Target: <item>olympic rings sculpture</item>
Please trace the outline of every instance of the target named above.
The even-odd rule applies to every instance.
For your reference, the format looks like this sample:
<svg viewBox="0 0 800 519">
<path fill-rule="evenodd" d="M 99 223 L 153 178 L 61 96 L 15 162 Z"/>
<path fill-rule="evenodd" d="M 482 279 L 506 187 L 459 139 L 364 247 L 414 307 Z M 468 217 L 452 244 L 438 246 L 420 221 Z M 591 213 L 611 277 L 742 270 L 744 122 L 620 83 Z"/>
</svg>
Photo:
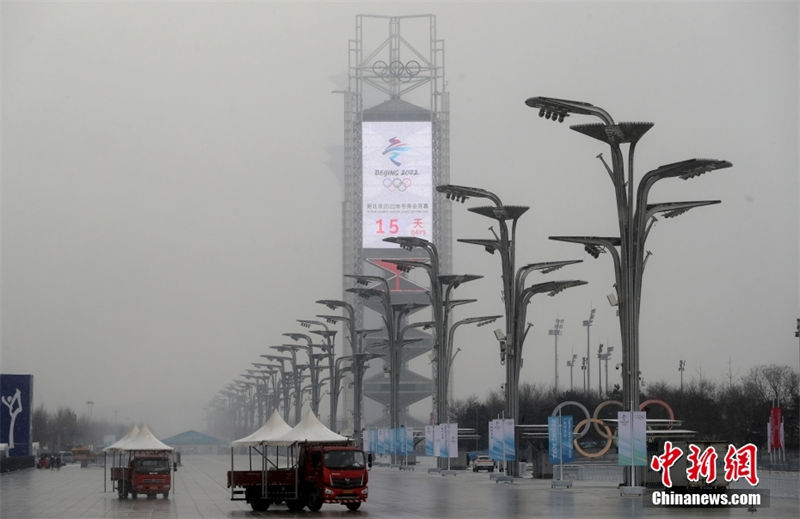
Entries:
<svg viewBox="0 0 800 519">
<path fill-rule="evenodd" d="M 421 72 L 421 64 L 415 60 L 411 60 L 404 63 L 398 60 L 394 60 L 388 64 L 382 60 L 378 60 L 372 65 L 372 72 L 387 82 L 396 79 L 402 82 L 409 82 Z"/>
<path fill-rule="evenodd" d="M 591 417 L 586 407 L 578 401 L 566 401 L 562 402 L 556 406 L 551 414 L 553 416 L 558 415 L 563 408 L 567 406 L 576 406 L 582 410 L 585 418 L 577 423 L 574 428 L 573 435 L 574 437 L 573 442 L 575 450 L 585 457 L 592 458 L 598 458 L 605 454 L 610 448 L 613 442 L 614 436 L 610 428 L 603 419 L 599 417 L 601 410 L 610 405 L 616 405 L 624 409 L 623 403 L 617 400 L 607 400 L 600 403 L 595 409 Z M 578 440 L 584 437 L 592 426 L 600 436 L 606 440 L 605 445 L 599 450 L 595 452 L 587 452 L 580 445 Z M 660 405 L 667 411 L 670 421 L 674 421 L 674 413 L 671 407 L 665 401 L 656 399 L 651 399 L 643 402 L 639 406 L 639 411 L 643 410 L 650 405 Z M 671 422 L 667 427 L 672 428 Z"/>
</svg>

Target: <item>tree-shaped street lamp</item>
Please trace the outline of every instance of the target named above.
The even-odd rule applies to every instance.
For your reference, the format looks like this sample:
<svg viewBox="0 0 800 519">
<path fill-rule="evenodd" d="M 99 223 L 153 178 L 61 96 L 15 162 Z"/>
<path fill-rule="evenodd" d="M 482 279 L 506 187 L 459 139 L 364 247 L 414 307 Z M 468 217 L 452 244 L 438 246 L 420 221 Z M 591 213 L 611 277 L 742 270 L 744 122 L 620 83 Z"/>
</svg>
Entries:
<svg viewBox="0 0 800 519">
<path fill-rule="evenodd" d="M 619 237 L 606 238 L 592 237 L 551 237 L 556 240 L 582 243 L 587 251 L 596 258 L 604 249 L 613 255 L 622 344 L 623 386 L 623 401 L 626 410 L 637 411 L 639 404 L 639 312 L 643 272 L 646 258 L 644 245 L 654 222 L 655 215 L 660 213 L 667 218 L 681 214 L 692 208 L 719 203 L 719 201 L 697 201 L 649 204 L 647 200 L 648 192 L 654 183 L 665 178 L 690 179 L 707 172 L 730 167 L 731 163 L 725 160 L 705 159 L 692 159 L 662 166 L 645 174 L 635 190 L 633 163 L 634 150 L 639 140 L 654 124 L 647 122 L 615 122 L 608 112 L 589 103 L 546 97 L 533 97 L 526 100 L 526 105 L 539 110 L 539 116 L 558 122 L 573 114 L 587 115 L 599 118 L 601 123 L 573 125 L 571 129 L 605 143 L 611 148 L 611 167 L 603 159 L 602 154 L 598 155 L 611 179 L 616 199 Z M 625 485 L 631 488 L 631 493 L 641 493 L 643 470 L 637 470 L 632 466 L 625 476 Z M 625 159 L 621 147 L 624 143 L 628 145 L 627 176 L 625 169 Z"/>
</svg>

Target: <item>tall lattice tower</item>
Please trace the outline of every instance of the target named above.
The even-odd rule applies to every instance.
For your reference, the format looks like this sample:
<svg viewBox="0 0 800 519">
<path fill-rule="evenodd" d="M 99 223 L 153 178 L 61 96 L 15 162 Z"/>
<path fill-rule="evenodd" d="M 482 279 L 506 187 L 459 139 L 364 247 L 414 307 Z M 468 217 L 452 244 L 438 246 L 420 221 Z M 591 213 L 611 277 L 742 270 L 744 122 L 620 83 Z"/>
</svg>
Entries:
<svg viewBox="0 0 800 519">
<path fill-rule="evenodd" d="M 432 241 L 439 250 L 441 274 L 451 272 L 451 207 L 435 195 L 435 186 L 449 182 L 449 112 L 444 69 L 444 42 L 436 38 L 436 20 L 434 15 L 390 16 L 357 15 L 356 20 L 356 38 L 349 43 L 349 71 L 348 90 L 344 92 L 345 196 L 343 207 L 343 274 L 364 274 L 381 276 L 389 280 L 392 302 L 430 303 L 426 288 L 381 259 L 429 259 L 422 250 L 407 252 L 381 239 L 391 236 L 417 236 Z M 409 361 L 430 351 L 433 343 L 431 334 L 415 329 L 407 337 L 421 340 L 403 347 L 400 395 L 402 424 L 413 425 L 416 421 L 408 417 L 408 407 L 433 395 L 432 378 L 407 369 Z M 389 380 L 383 376 L 389 360 L 385 357 L 384 371 L 372 369 L 366 376 L 364 394 L 379 411 L 371 413 L 366 399 L 363 425 L 388 422 Z M 352 286 L 352 280 L 344 277 L 343 298 L 355 307 L 357 328 L 382 328 L 380 301 L 360 299 L 345 291 Z M 343 430 L 353 430 L 352 388 L 346 383 L 342 405 Z M 430 320 L 428 308 L 420 310 L 428 315 L 414 320 Z"/>
</svg>

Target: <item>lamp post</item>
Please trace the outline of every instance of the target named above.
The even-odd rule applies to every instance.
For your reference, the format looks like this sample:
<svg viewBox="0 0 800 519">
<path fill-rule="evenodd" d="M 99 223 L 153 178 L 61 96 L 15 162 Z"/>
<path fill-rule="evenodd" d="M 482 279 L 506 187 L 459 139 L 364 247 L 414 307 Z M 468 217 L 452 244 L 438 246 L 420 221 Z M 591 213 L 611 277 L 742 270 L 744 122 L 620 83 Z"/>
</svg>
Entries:
<svg viewBox="0 0 800 519">
<path fill-rule="evenodd" d="M 399 327 L 402 317 L 398 317 L 397 324 L 398 333 L 394 340 L 387 339 L 384 343 L 373 346 L 373 348 L 389 347 L 388 356 L 390 360 L 389 366 L 390 382 L 390 392 L 392 405 L 390 407 L 390 415 L 392 422 L 391 428 L 395 429 L 400 427 L 399 413 L 400 405 L 400 374 L 402 363 L 402 347 L 408 344 L 420 341 L 420 338 L 414 338 L 406 339 L 405 334 L 410 330 L 416 328 L 429 329 L 436 324 L 432 321 L 428 321 L 412 323 L 406 325 L 401 328 Z M 396 313 L 401 314 L 407 314 L 422 306 L 416 303 L 393 304 Z M 397 462 L 394 453 L 392 456 L 393 463 Z"/>
<path fill-rule="evenodd" d="M 566 364 L 570 369 L 570 391 L 573 391 L 573 368 L 576 362 L 577 358 L 577 354 L 573 354 L 572 359 L 571 361 L 567 361 Z"/>
<path fill-rule="evenodd" d="M 254 381 L 256 406 L 257 410 L 257 423 L 261 425 L 264 421 L 264 416 L 267 393 L 266 381 L 263 376 L 254 374 L 255 370 L 248 369 L 246 373 L 239 375 L 242 377 Z"/>
<path fill-rule="evenodd" d="M 313 320 L 297 320 L 304 327 L 309 328 L 313 325 L 322 326 L 324 330 L 310 330 L 310 333 L 318 335 L 325 340 L 325 345 L 316 345 L 325 349 L 325 356 L 328 360 L 329 377 L 331 390 L 329 396 L 330 428 L 334 431 L 337 429 L 336 424 L 336 419 L 338 403 L 338 392 L 333 390 L 334 373 L 335 341 L 336 330 L 330 330 L 326 324 L 322 322 Z"/>
<path fill-rule="evenodd" d="M 415 267 L 421 267 L 427 272 L 430 282 L 430 289 L 429 294 L 431 302 L 434 326 L 434 341 L 433 350 L 436 356 L 436 363 L 434 373 L 436 392 L 435 398 L 437 424 L 446 419 L 446 410 L 441 403 L 446 399 L 441 392 L 442 388 L 441 380 L 444 370 L 439 359 L 440 353 L 445 347 L 446 314 L 444 308 L 443 284 L 440 279 L 440 264 L 438 250 L 434 243 L 419 237 L 387 237 L 383 241 L 396 244 L 405 250 L 410 251 L 416 248 L 420 248 L 427 252 L 430 259 L 429 263 L 410 260 L 392 262 L 401 270 L 408 271 Z"/>
<path fill-rule="evenodd" d="M 364 351 L 363 342 L 366 335 L 380 331 L 380 329 L 362 329 L 355 332 L 358 339 L 358 352 L 352 354 L 354 394 L 353 412 L 354 434 L 360 445 L 362 441 L 361 433 L 362 427 L 363 391 L 363 382 L 364 376 L 368 367 L 367 362 L 372 359 L 380 357 L 380 355 L 370 352 Z"/>
<path fill-rule="evenodd" d="M 504 206 L 498 195 L 480 188 L 452 185 L 439 185 L 436 189 L 450 200 L 463 202 L 471 197 L 489 200 L 494 205 L 469 208 L 471 212 L 496 220 L 500 233 L 499 235 L 490 227 L 495 239 L 461 239 L 457 241 L 481 246 L 489 253 L 499 252 L 501 263 L 501 273 L 505 311 L 505 333 L 496 333 L 501 349 L 501 362 L 506 364 L 506 382 L 504 386 L 506 400 L 505 417 L 519 420 L 519 377 L 522 361 L 522 349 L 524 342 L 525 307 L 528 303 L 521 300 L 525 297 L 529 300 L 533 293 L 523 296 L 524 279 L 531 270 L 551 271 L 573 262 L 553 262 L 528 265 L 516 272 L 515 263 L 516 229 L 518 220 L 529 208 L 525 206 Z M 505 473 L 515 477 L 519 475 L 518 464 L 508 461 Z M 516 453 L 518 443 L 515 434 L 514 451 Z"/>
<path fill-rule="evenodd" d="M 679 360 L 679 365 L 678 370 L 680 374 L 680 393 L 682 396 L 683 392 L 683 374 L 685 369 L 685 365 L 686 361 L 684 360 Z"/>
<path fill-rule="evenodd" d="M 438 360 L 447 358 L 446 354 L 451 348 L 448 343 L 447 331 L 449 323 L 450 312 L 455 305 L 451 299 L 452 291 L 464 283 L 483 278 L 478 275 L 439 275 L 438 261 L 438 253 L 434 244 L 426 240 L 415 237 L 390 237 L 383 240 L 395 243 L 409 251 L 416 247 L 420 247 L 429 252 L 431 263 L 417 260 L 384 260 L 395 265 L 399 270 L 407 272 L 414 268 L 423 268 L 429 276 L 431 289 L 429 293 L 433 311 L 433 319 L 435 323 L 434 361 L 435 365 L 435 393 L 434 398 L 436 423 L 444 423 L 449 421 L 449 411 L 446 384 L 442 382 L 447 368 L 444 363 Z M 443 460 L 439 460 L 440 468 L 445 468 L 447 463 Z M 455 304 L 463 304 L 471 301 L 461 301 Z"/>
<path fill-rule="evenodd" d="M 646 261 L 644 246 L 657 214 L 661 213 L 667 218 L 679 215 L 693 208 L 720 203 L 718 200 L 647 204 L 647 196 L 652 185 L 659 180 L 678 177 L 687 180 L 708 172 L 733 166 L 728 160 L 692 159 L 662 166 L 645 174 L 634 191 L 633 155 L 638 141 L 654 124 L 647 122 L 615 122 L 608 112 L 589 103 L 543 97 L 533 97 L 526 100 L 527 105 L 538 110 L 541 117 L 561 122 L 571 114 L 589 115 L 600 119 L 602 123 L 573 125 L 573 130 L 606 143 L 610 147 L 612 162 L 611 167 L 598 155 L 611 179 L 615 191 L 619 237 L 611 238 L 581 237 L 550 237 L 552 239 L 583 244 L 587 252 L 596 257 L 605 249 L 610 252 L 614 261 L 623 357 L 623 400 L 625 410 L 637 411 L 640 398 L 638 375 L 639 369 L 639 323 L 642 277 Z M 625 476 L 625 485 L 634 487 L 639 494 L 643 478 L 643 470 L 637 470 L 632 466 Z M 626 179 L 622 144 L 628 144 L 628 170 Z"/>
<path fill-rule="evenodd" d="M 290 356 L 280 356 L 276 355 L 262 354 L 261 357 L 280 362 L 281 383 L 283 392 L 283 418 L 288 423 L 290 419 L 289 417 L 290 409 L 290 383 L 294 384 L 295 372 L 295 365 L 296 361 Z M 290 367 L 288 370 L 283 362 L 288 362 Z"/>
<path fill-rule="evenodd" d="M 383 306 L 382 316 L 388 337 L 390 365 L 399 366 L 399 348 L 396 344 L 398 330 L 405 315 L 425 305 L 412 304 L 392 305 L 389 285 L 385 278 L 376 276 L 354 275 L 344 275 L 347 277 L 355 279 L 357 283 L 364 285 L 374 282 L 378 282 L 382 289 L 361 287 L 350 288 L 346 290 L 366 299 L 373 298 L 379 298 Z M 395 429 L 399 428 L 399 369 L 395 369 L 392 373 L 392 386 L 398 388 L 390 396 L 390 418 L 391 428 Z"/>
<path fill-rule="evenodd" d="M 608 362 L 614 349 L 614 346 L 608 346 L 605 353 L 599 353 L 598 357 L 600 360 L 605 362 L 605 394 L 608 394 L 608 384 L 609 379 L 608 370 Z M 601 343 L 601 352 L 603 345 Z M 598 370 L 601 368 L 598 366 Z"/>
<path fill-rule="evenodd" d="M 256 407 L 253 391 L 256 387 L 255 383 L 250 381 L 242 380 L 234 380 L 234 386 L 239 390 L 242 395 L 242 406 L 243 410 L 242 425 L 245 430 L 253 430 Z"/>
<path fill-rule="evenodd" d="M 500 231 L 500 235 L 495 234 L 495 240 L 469 240 L 459 239 L 458 241 L 484 246 L 485 250 L 493 254 L 496 250 L 500 254 L 505 316 L 506 374 L 505 393 L 506 407 L 504 416 L 518 420 L 519 416 L 518 388 L 516 381 L 519 363 L 515 333 L 516 316 L 515 307 L 517 297 L 515 283 L 515 260 L 516 230 L 518 219 L 530 208 L 525 206 L 505 206 L 495 194 L 483 189 L 464 186 L 448 185 L 440 185 L 435 189 L 451 200 L 463 202 L 472 197 L 490 200 L 492 206 L 469 208 L 470 211 L 496 220 Z M 509 461 L 506 474 L 516 475 L 517 471 L 514 463 Z M 515 437 L 514 448 L 516 453 L 516 438 Z M 508 223 L 509 219 L 511 223 L 510 230 Z"/>
<path fill-rule="evenodd" d="M 492 315 L 490 316 L 484 316 L 465 318 L 454 323 L 449 329 L 447 342 L 448 346 L 448 350 L 444 352 L 445 358 L 447 359 L 446 368 L 444 375 L 444 382 L 445 408 L 449 410 L 449 397 L 451 393 L 452 375 L 452 362 L 457 352 L 452 352 L 453 340 L 456 329 L 463 325 L 474 324 L 479 327 L 485 326 L 494 322 L 503 316 L 499 315 Z"/>
<path fill-rule="evenodd" d="M 298 345 L 276 345 L 270 347 L 284 353 L 288 352 L 290 355 L 290 361 L 292 369 L 292 379 L 294 383 L 294 397 L 295 405 L 294 409 L 295 413 L 295 425 L 300 422 L 301 418 L 302 403 L 301 392 L 301 365 L 297 364 L 296 351 L 302 347 Z"/>
<path fill-rule="evenodd" d="M 587 368 L 588 358 L 586 357 L 582 357 L 582 361 L 581 368 L 583 372 L 583 390 L 585 394 L 587 391 L 587 377 L 586 379 Z"/>
<path fill-rule="evenodd" d="M 289 332 L 281 334 L 296 341 L 303 340 L 307 343 L 306 352 L 308 359 L 311 383 L 311 409 L 315 415 L 319 416 L 319 399 L 320 392 L 318 372 L 313 349 L 314 345 L 310 336 L 302 333 L 296 333 Z"/>
<path fill-rule="evenodd" d="M 590 360 L 590 329 L 593 323 L 594 318 L 596 310 L 595 308 L 591 308 L 589 319 L 583 321 L 582 324 L 586 328 L 587 334 L 587 350 L 586 358 Z M 590 369 L 590 362 L 587 361 L 586 372 L 586 380 L 587 378 L 586 388 L 591 388 Z"/>
<path fill-rule="evenodd" d="M 270 407 L 275 410 L 279 409 L 280 405 L 280 401 L 278 387 L 278 378 L 277 374 L 281 373 L 281 369 L 278 365 L 255 362 L 251 362 L 252 365 L 261 369 L 255 370 L 265 375 L 265 383 L 268 376 L 271 381 L 271 394 L 272 398 L 271 401 L 272 405 Z M 267 411 L 266 416 L 270 415 L 271 413 Z"/>
<path fill-rule="evenodd" d="M 347 326 L 347 330 L 346 335 L 348 339 L 347 343 L 349 346 L 349 354 L 357 353 L 357 343 L 355 333 L 355 310 L 352 305 L 345 301 L 333 299 L 322 299 L 315 302 L 324 305 L 331 310 L 335 310 L 338 308 L 343 308 L 345 312 L 346 316 L 330 315 L 316 315 L 320 318 L 324 318 L 327 322 L 332 324 L 341 321 Z M 344 410 L 345 414 L 343 418 L 347 423 L 342 426 L 348 427 L 350 417 L 347 411 L 347 397 L 348 391 L 345 391 L 345 406 Z M 342 355 L 347 354 L 347 350 L 343 345 L 342 350 Z M 354 395 L 354 400 L 360 397 Z M 355 418 L 355 410 L 353 410 L 353 415 Z"/>
<path fill-rule="evenodd" d="M 564 319 L 559 319 L 557 318 L 553 329 L 548 330 L 548 334 L 554 337 L 554 391 L 557 395 L 558 391 L 558 351 L 557 347 L 558 343 L 558 337 L 562 335 L 562 331 Z"/>
</svg>

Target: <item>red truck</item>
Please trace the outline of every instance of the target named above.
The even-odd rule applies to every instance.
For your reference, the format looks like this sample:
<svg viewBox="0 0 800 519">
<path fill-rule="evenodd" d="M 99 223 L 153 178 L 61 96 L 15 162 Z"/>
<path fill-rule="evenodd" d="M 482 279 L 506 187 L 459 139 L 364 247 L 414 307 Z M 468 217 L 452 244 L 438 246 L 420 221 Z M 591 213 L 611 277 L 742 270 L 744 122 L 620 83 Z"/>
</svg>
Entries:
<svg viewBox="0 0 800 519">
<path fill-rule="evenodd" d="M 254 511 L 266 511 L 271 504 L 284 502 L 290 511 L 298 511 L 306 507 L 313 511 L 318 511 L 324 503 L 336 503 L 345 505 L 351 511 L 358 510 L 362 502 L 366 501 L 368 494 L 367 458 L 361 449 L 348 445 L 302 443 L 295 446 L 298 454 L 290 467 L 279 467 L 272 463 L 267 463 L 268 470 L 227 471 L 227 487 L 232 489 L 231 500 L 246 500 Z"/>
<path fill-rule="evenodd" d="M 172 472 L 175 468 L 171 466 L 169 454 L 163 451 L 135 451 L 131 453 L 126 467 L 111 467 L 111 480 L 116 483 L 119 499 L 126 499 L 129 495 L 135 499 L 139 493 L 146 494 L 148 498 L 155 498 L 158 494 L 162 494 L 164 498 L 168 498 L 171 487 Z"/>
</svg>

